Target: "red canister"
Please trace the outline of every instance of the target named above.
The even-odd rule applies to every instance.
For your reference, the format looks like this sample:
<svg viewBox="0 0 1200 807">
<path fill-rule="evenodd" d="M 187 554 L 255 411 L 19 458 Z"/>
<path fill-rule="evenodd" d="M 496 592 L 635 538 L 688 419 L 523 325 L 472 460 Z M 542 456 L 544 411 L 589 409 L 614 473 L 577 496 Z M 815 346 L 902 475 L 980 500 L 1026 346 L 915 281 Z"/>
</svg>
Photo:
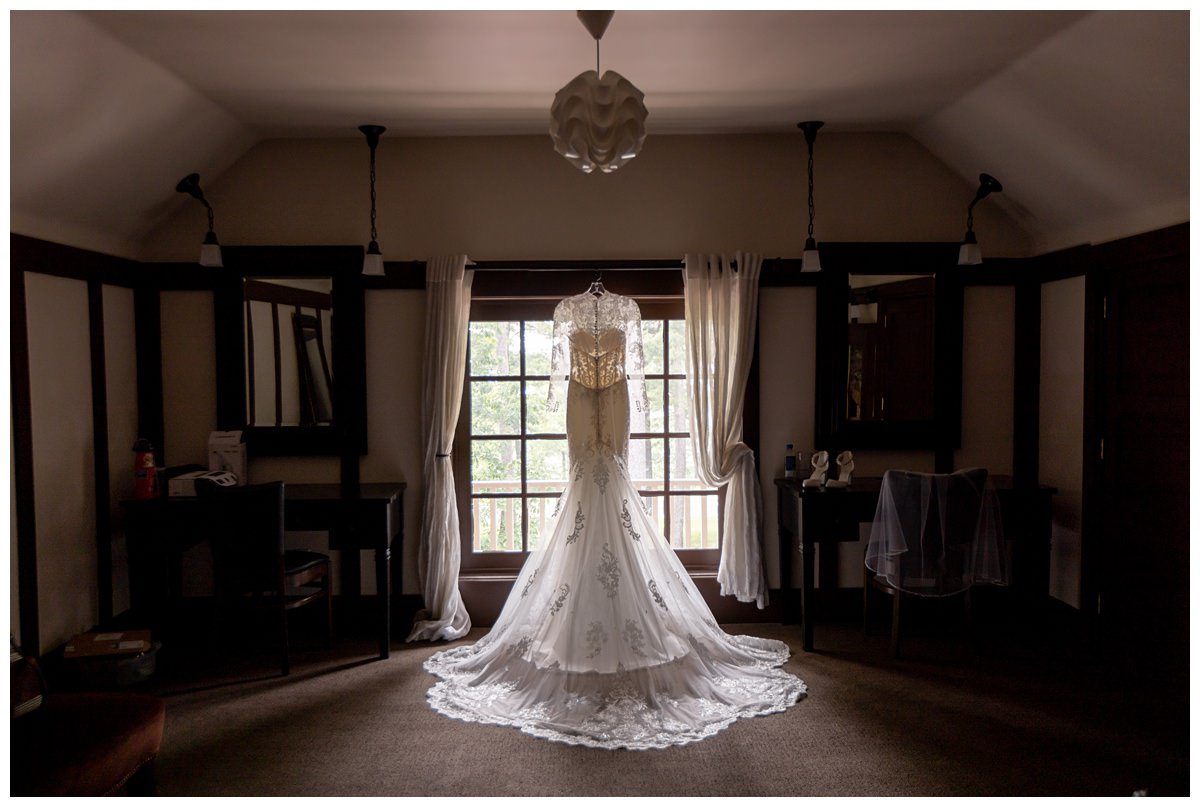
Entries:
<svg viewBox="0 0 1200 807">
<path fill-rule="evenodd" d="M 134 462 L 135 488 L 134 487 L 134 499 L 153 499 L 157 492 L 156 468 L 152 444 L 144 438 L 136 441 L 133 447 L 135 453 Z"/>
</svg>

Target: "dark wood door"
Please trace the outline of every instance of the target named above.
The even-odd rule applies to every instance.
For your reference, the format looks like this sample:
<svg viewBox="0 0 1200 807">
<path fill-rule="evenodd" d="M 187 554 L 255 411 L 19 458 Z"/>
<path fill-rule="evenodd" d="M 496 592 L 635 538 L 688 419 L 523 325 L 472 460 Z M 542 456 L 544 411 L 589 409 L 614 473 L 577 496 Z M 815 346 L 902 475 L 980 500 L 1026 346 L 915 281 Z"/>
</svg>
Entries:
<svg viewBox="0 0 1200 807">
<path fill-rule="evenodd" d="M 891 422 L 928 420 L 933 417 L 934 369 L 934 300 L 931 288 L 928 293 L 880 298 L 879 314 L 883 329 L 879 362 L 880 418 Z"/>
<path fill-rule="evenodd" d="M 1164 663 L 1187 670 L 1189 568 L 1189 296 L 1187 227 L 1120 242 L 1103 257 L 1108 282 L 1103 327 L 1103 451 L 1100 500 L 1103 543 L 1099 609 L 1103 636 L 1110 650 L 1135 666 L 1161 670 Z"/>
</svg>

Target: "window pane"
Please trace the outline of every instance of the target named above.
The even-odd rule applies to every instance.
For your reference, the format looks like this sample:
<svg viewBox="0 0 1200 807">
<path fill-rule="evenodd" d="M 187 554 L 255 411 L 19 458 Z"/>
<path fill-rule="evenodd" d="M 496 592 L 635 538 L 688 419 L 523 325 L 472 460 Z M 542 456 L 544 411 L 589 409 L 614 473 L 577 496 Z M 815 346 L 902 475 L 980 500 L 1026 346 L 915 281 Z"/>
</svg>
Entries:
<svg viewBox="0 0 1200 807">
<path fill-rule="evenodd" d="M 669 381 L 670 402 L 669 425 L 668 431 L 679 432 L 691 432 L 690 417 L 690 406 L 691 402 L 687 379 L 674 379 Z"/>
<path fill-rule="evenodd" d="M 473 550 L 477 552 L 509 552 L 521 550 L 521 534 L 522 506 L 520 497 L 502 498 L 472 499 Z"/>
<path fill-rule="evenodd" d="M 569 468 L 567 441 L 563 439 L 544 440 L 536 439 L 527 441 L 527 492 L 532 493 L 552 492 L 559 493 L 564 489 Z"/>
<path fill-rule="evenodd" d="M 665 534 L 665 507 L 667 497 L 660 495 L 642 495 L 642 502 L 648 513 L 652 522 L 656 525 L 656 533 L 655 538 L 662 541 Z"/>
<path fill-rule="evenodd" d="M 520 375 L 520 339 L 519 322 L 470 322 L 470 342 L 469 371 L 471 375 Z"/>
<path fill-rule="evenodd" d="M 561 401 L 557 411 L 552 413 L 547 407 L 548 381 L 528 381 L 526 385 L 526 434 L 565 434 L 566 402 Z"/>
<path fill-rule="evenodd" d="M 640 412 L 632 405 L 630 412 L 630 429 L 632 433 L 650 432 L 659 433 L 663 431 L 663 381 L 650 379 L 645 382 L 647 395 L 650 407 L 647 412 Z"/>
<path fill-rule="evenodd" d="M 552 339 L 552 321 L 526 321 L 525 334 L 526 372 L 529 375 L 548 375 L 550 370 Z"/>
<path fill-rule="evenodd" d="M 669 359 L 669 373 L 674 374 L 686 374 L 686 346 L 684 326 L 684 320 L 670 320 L 668 324 L 670 354 Z"/>
<path fill-rule="evenodd" d="M 718 545 L 717 537 L 720 533 L 720 522 L 717 516 L 717 494 L 713 493 L 703 496 L 671 496 L 671 546 L 677 549 L 715 549 Z"/>
<path fill-rule="evenodd" d="M 645 371 L 646 375 L 655 374 L 662 374 L 664 370 L 664 344 L 663 340 L 664 324 L 662 320 L 642 320 L 643 345 L 645 361 Z"/>
<path fill-rule="evenodd" d="M 520 443 L 516 440 L 473 440 L 471 444 L 471 471 L 472 493 L 520 493 Z"/>
<path fill-rule="evenodd" d="M 520 381 L 476 381 L 471 383 L 471 435 L 520 434 Z"/>
<path fill-rule="evenodd" d="M 629 473 L 635 487 L 641 490 L 662 490 L 664 486 L 664 467 L 663 463 L 664 451 L 664 439 L 632 439 L 629 444 L 628 463 Z"/>
<path fill-rule="evenodd" d="M 532 497 L 527 500 L 528 512 L 528 550 L 538 549 L 549 537 L 554 524 L 553 516 L 559 500 L 552 497 L 545 498 L 537 497 Z"/>
<path fill-rule="evenodd" d="M 672 490 L 713 490 L 701 482 L 697 473 L 690 437 L 688 438 L 671 438 L 670 443 L 671 456 L 670 461 L 670 478 Z"/>
</svg>

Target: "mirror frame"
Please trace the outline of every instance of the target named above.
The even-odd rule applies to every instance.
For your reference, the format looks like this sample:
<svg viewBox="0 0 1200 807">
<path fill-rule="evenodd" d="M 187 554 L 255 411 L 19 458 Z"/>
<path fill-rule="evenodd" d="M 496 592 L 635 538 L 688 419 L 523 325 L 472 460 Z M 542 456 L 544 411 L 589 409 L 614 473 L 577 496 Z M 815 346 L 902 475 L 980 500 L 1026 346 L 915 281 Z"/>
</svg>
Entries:
<svg viewBox="0 0 1200 807">
<path fill-rule="evenodd" d="M 224 268 L 220 269 L 214 292 L 216 331 L 218 430 L 243 430 L 249 456 L 361 456 L 367 454 L 367 428 L 364 295 L 362 274 L 363 246 L 243 246 L 222 248 Z M 247 426 L 244 296 L 243 281 L 248 277 L 332 277 L 333 318 L 331 354 L 335 373 L 332 426 Z"/>
<path fill-rule="evenodd" d="M 820 245 L 822 272 L 817 282 L 816 443 L 817 450 L 879 450 L 930 449 L 941 452 L 953 452 L 961 443 L 963 292 L 961 269 L 957 265 L 957 243 L 824 243 Z M 935 283 L 934 342 L 934 417 L 918 421 L 848 421 L 845 417 L 845 389 L 847 365 L 849 274 L 861 275 L 896 274 L 933 274 Z"/>
</svg>

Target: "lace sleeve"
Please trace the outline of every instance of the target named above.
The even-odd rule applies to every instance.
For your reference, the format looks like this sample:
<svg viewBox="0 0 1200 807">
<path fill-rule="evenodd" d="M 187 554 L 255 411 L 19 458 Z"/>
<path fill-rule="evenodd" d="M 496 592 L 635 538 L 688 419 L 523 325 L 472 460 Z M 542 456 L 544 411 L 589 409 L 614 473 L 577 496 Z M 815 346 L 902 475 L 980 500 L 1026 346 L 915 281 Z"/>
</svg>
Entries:
<svg viewBox="0 0 1200 807">
<path fill-rule="evenodd" d="M 547 409 L 552 412 L 558 411 L 564 399 L 570 370 L 568 345 L 570 317 L 564 300 L 555 307 L 552 331 L 550 379 L 547 400 Z"/>
<path fill-rule="evenodd" d="M 640 310 L 636 302 L 627 298 L 627 309 L 625 320 L 626 357 L 625 357 L 630 399 L 636 410 L 643 413 L 650 410 L 645 381 L 645 365 Z"/>
</svg>

